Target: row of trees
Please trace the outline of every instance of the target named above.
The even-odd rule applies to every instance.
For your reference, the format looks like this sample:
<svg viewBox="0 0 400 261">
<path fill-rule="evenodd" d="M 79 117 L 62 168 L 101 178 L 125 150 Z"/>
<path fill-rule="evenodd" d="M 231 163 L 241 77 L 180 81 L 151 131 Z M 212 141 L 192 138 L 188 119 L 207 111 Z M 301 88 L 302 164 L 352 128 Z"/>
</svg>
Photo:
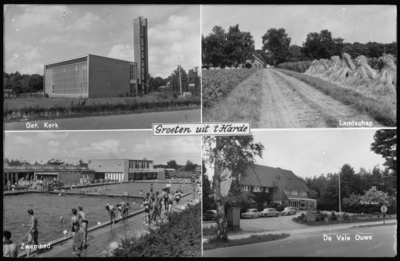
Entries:
<svg viewBox="0 0 400 261">
<path fill-rule="evenodd" d="M 29 161 L 21 159 L 13 159 L 9 160 L 8 158 L 5 158 L 4 162 L 8 164 L 10 166 L 21 166 L 25 164 L 25 165 L 40 165 L 42 164 L 37 161 L 36 161 L 32 164 Z M 49 165 L 71 165 L 73 164 L 62 162 L 64 161 L 59 161 L 52 159 L 44 163 L 44 164 Z M 87 167 L 88 165 L 89 164 L 85 162 L 81 159 L 80 159 L 77 164 L 82 167 Z"/>
<path fill-rule="evenodd" d="M 199 165 L 192 162 L 193 161 L 188 160 L 185 165 L 178 165 L 176 161 L 174 160 L 169 160 L 166 165 L 161 164 L 155 165 L 153 166 L 156 168 L 171 168 L 177 170 L 187 171 L 190 172 L 194 172 L 195 170 Z"/>
<path fill-rule="evenodd" d="M 291 39 L 284 28 L 270 28 L 262 37 L 262 49 L 255 50 L 253 37 L 250 32 L 241 32 L 238 25 L 229 27 L 227 32 L 219 26 L 214 26 L 211 33 L 206 37 L 202 36 L 202 63 L 220 67 L 231 66 L 236 66 L 248 59 L 252 59 L 252 54 L 256 55 L 260 58 L 267 64 L 272 64 L 276 65 L 285 62 L 292 62 L 317 59 L 328 59 L 332 56 L 337 55 L 341 55 L 344 51 L 354 57 L 361 55 L 373 58 L 377 58 L 388 52 L 397 57 L 397 43 L 394 42 L 386 44 L 374 42 L 369 42 L 364 44 L 359 42 L 349 43 L 340 37 L 334 38 L 329 30 L 323 30 L 320 32 L 312 32 L 307 35 L 305 41 L 301 46 L 295 44 L 291 44 Z"/>
<path fill-rule="evenodd" d="M 3 72 L 3 81 L 4 79 L 3 89 L 12 89 L 14 93 L 18 94 L 22 93 L 26 93 L 39 92 L 43 90 L 43 76 L 38 74 L 29 75 L 27 74 L 22 74 L 17 71 L 17 72 L 13 73 L 9 73 Z"/>
<path fill-rule="evenodd" d="M 30 74 L 22 74 L 18 72 L 13 73 L 9 73 L 3 72 L 3 76 L 4 82 L 3 89 L 12 89 L 15 94 L 26 93 L 39 92 L 43 92 L 43 76 L 38 74 L 28 75 Z M 179 66 L 170 76 L 166 78 L 158 77 L 153 77 L 149 74 L 149 92 L 153 92 L 160 91 L 160 86 L 166 86 L 169 81 L 171 84 L 170 91 L 180 93 L 179 76 Z M 181 75 L 182 91 L 187 92 L 198 93 L 200 97 L 200 77 L 198 71 L 198 66 L 188 72 L 183 68 L 181 68 Z M 194 84 L 194 88 L 189 88 L 189 84 Z"/>
</svg>

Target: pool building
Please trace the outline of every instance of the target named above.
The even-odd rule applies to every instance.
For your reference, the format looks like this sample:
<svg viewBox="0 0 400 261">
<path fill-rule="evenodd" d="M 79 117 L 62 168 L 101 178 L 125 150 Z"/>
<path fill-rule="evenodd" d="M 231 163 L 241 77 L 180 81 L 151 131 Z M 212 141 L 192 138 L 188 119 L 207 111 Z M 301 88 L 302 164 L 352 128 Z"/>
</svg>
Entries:
<svg viewBox="0 0 400 261">
<path fill-rule="evenodd" d="M 83 178 L 92 182 L 102 179 L 122 181 L 120 182 L 135 180 L 165 180 L 165 170 L 162 168 L 153 168 L 154 164 L 152 160 L 143 159 L 139 160 L 127 159 L 90 159 L 87 167 L 83 166 L 63 165 L 38 165 L 24 164 L 21 166 L 13 166 L 4 162 L 3 173 L 3 185 L 6 185 L 10 180 L 10 184 L 23 184 L 25 181 L 35 179 L 43 179 L 51 180 L 58 179 L 72 183 L 79 183 Z"/>
<path fill-rule="evenodd" d="M 64 60 L 54 62 L 44 65 L 44 94 L 49 97 L 64 98 L 94 98 L 141 95 L 148 93 L 148 49 L 147 26 L 147 19 L 142 17 L 138 17 L 133 20 L 134 32 L 133 37 L 134 57 L 126 57 L 127 60 L 122 60 L 90 54 L 80 56 Z"/>
</svg>

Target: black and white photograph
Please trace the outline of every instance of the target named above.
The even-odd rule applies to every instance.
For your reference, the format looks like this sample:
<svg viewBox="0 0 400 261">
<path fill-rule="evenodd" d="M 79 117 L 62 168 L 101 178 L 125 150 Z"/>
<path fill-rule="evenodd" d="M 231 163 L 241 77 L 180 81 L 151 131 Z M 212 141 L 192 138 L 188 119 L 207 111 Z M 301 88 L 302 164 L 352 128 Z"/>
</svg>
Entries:
<svg viewBox="0 0 400 261">
<path fill-rule="evenodd" d="M 141 257 L 201 257 L 201 186 L 200 182 L 201 166 L 201 137 L 153 137 L 150 131 L 99 131 L 94 135 L 92 131 L 80 132 L 9 132 L 5 134 L 6 142 L 3 175 L 3 256 L 8 257 Z M 4 248 L 5 238 L 12 241 L 8 248 Z"/>
<path fill-rule="evenodd" d="M 397 255 L 397 164 L 396 160 L 397 144 L 396 129 L 352 129 L 337 130 L 255 131 L 249 136 L 231 136 L 205 137 L 203 142 L 203 257 L 393 257 Z"/>
<path fill-rule="evenodd" d="M 397 7 L 393 5 L 260 5 L 202 5 L 202 52 L 203 122 L 250 122 L 253 128 L 346 128 L 395 127 L 397 123 L 396 117 L 397 57 Z"/>
<path fill-rule="evenodd" d="M 6 130 L 43 130 L 150 129 L 153 122 L 201 122 L 200 79 L 199 73 L 200 59 L 200 5 L 183 6 L 151 5 L 5 5 L 4 10 L 4 91 L 3 118 Z"/>
</svg>

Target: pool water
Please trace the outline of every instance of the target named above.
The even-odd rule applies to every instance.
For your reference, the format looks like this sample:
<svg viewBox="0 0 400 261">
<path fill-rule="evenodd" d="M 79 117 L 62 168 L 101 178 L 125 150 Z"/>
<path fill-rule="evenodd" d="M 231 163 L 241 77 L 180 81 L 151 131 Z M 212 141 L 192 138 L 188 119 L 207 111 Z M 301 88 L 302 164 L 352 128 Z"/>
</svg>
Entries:
<svg viewBox="0 0 400 261">
<path fill-rule="evenodd" d="M 128 192 L 129 195 L 139 197 L 140 195 L 140 190 L 142 190 L 142 197 L 146 197 L 146 194 L 150 192 L 150 185 L 153 184 L 153 192 L 159 191 L 161 194 L 163 187 L 164 189 L 166 183 L 162 183 L 158 182 L 159 183 L 141 182 L 136 183 L 127 183 L 107 185 L 88 187 L 82 189 L 86 192 L 93 193 L 98 193 L 99 189 L 101 189 L 101 193 L 111 194 L 116 195 L 123 195 L 123 192 Z M 184 194 L 193 191 L 193 184 L 181 184 L 171 184 L 171 188 L 170 190 L 172 195 L 174 195 L 176 191 L 180 186 Z M 76 189 L 68 189 L 67 192 L 70 193 L 75 193 L 79 194 L 82 188 Z"/>
<path fill-rule="evenodd" d="M 3 230 L 9 230 L 12 234 L 11 240 L 16 243 L 27 242 L 27 237 L 24 237 L 28 231 L 30 227 L 23 227 L 22 224 L 26 225 L 31 224 L 29 215 L 27 212 L 28 209 L 33 209 L 34 215 L 38 220 L 38 228 L 39 234 L 38 239 L 39 243 L 44 244 L 56 239 L 63 237 L 63 230 L 69 231 L 72 214 L 71 209 L 81 206 L 86 214 L 89 221 L 89 228 L 96 225 L 100 222 L 110 221 L 110 217 L 105 207 L 107 203 L 115 206 L 118 202 L 122 201 L 126 202 L 126 198 L 77 195 L 70 195 L 60 196 L 56 194 L 47 194 L 31 193 L 33 194 L 13 195 L 3 197 Z M 129 209 L 129 213 L 140 209 L 142 200 L 128 199 L 132 207 Z M 63 217 L 64 221 L 62 224 L 59 217 Z M 132 206 L 133 202 L 138 203 Z"/>
</svg>

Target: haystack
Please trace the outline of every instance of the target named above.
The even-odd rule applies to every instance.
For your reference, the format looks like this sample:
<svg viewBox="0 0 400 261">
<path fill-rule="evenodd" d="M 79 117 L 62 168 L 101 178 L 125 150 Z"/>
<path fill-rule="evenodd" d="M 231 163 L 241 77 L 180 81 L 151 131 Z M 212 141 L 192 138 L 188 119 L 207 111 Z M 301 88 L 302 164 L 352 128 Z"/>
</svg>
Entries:
<svg viewBox="0 0 400 261">
<path fill-rule="evenodd" d="M 321 76 L 324 77 L 328 77 L 335 72 L 338 71 L 341 66 L 342 61 L 341 61 L 339 56 L 333 56 L 331 57 L 330 68 Z"/>
<path fill-rule="evenodd" d="M 354 71 L 356 67 L 355 66 L 351 59 L 350 55 L 346 54 L 348 53 L 343 53 L 340 66 L 337 71 L 333 72 L 329 77 L 330 80 L 332 81 L 341 82 L 345 82 L 347 77 Z"/>
<path fill-rule="evenodd" d="M 392 95 L 396 96 L 397 76 L 397 68 L 395 64 L 394 65 L 394 60 L 393 56 L 389 54 L 384 56 L 380 58 L 380 62 L 382 62 L 383 66 L 379 73 L 377 75 L 374 81 L 369 86 L 373 95 L 388 95 L 392 96 Z"/>
<path fill-rule="evenodd" d="M 356 64 L 357 66 L 355 70 L 350 73 L 346 80 L 346 84 L 350 86 L 365 88 L 369 86 L 373 81 L 377 75 L 377 71 L 373 69 L 368 65 L 368 61 L 366 57 L 361 55 L 356 58 Z"/>
<path fill-rule="evenodd" d="M 317 69 L 319 62 L 318 60 L 313 60 L 310 66 L 305 72 L 305 74 L 313 75 Z"/>
<path fill-rule="evenodd" d="M 319 63 L 315 72 L 314 75 L 321 75 L 325 73 L 331 66 L 331 61 L 326 59 L 320 59 Z"/>
</svg>

